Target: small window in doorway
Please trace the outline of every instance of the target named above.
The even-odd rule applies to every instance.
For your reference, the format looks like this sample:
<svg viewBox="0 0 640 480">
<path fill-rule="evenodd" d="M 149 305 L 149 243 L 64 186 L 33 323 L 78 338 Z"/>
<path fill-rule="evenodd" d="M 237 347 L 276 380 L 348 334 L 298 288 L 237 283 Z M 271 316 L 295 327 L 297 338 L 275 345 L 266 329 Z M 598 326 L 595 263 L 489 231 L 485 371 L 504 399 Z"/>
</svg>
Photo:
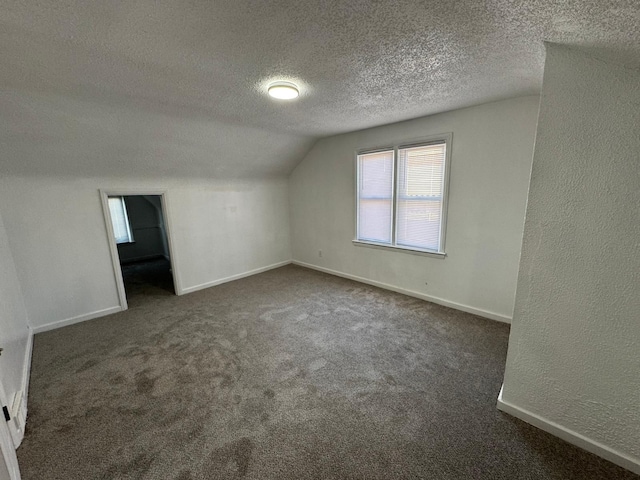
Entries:
<svg viewBox="0 0 640 480">
<path fill-rule="evenodd" d="M 114 234 L 117 244 L 128 243 L 132 243 L 133 239 L 129 219 L 127 213 L 124 197 L 119 196 L 117 197 L 109 197 L 108 202 Z"/>
</svg>

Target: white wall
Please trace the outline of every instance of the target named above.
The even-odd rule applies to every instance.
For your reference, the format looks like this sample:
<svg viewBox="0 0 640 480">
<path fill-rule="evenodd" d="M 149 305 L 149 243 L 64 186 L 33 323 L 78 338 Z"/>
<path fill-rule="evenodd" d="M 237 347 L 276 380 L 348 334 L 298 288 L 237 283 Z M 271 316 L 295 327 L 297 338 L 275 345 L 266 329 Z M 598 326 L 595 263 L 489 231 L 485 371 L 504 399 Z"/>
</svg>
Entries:
<svg viewBox="0 0 640 480">
<path fill-rule="evenodd" d="M 549 45 L 547 51 L 541 107 L 526 219 L 514 317 L 511 333 L 502 400 L 516 414 L 538 421 L 539 425 L 565 437 L 640 473 L 640 91 L 640 72 L 591 58 L 585 52 Z"/>
<path fill-rule="evenodd" d="M 297 261 L 408 291 L 493 318 L 509 322 L 512 313 L 529 177 L 532 159 L 539 97 L 531 96 L 491 103 L 414 120 L 332 137 L 320 140 L 290 176 L 290 194 L 293 258 Z M 355 234 L 355 154 L 357 149 L 387 145 L 391 142 L 409 140 L 448 132 L 453 133 L 449 204 L 445 259 L 412 255 L 407 253 L 360 247 L 352 244 Z"/>
<path fill-rule="evenodd" d="M 10 480 L 9 472 L 5 461 L 3 456 L 1 454 L 0 457 L 0 480 Z"/>
<path fill-rule="evenodd" d="M 166 189 L 167 213 L 175 248 L 173 261 L 183 289 L 190 291 L 222 279 L 290 260 L 288 201 L 288 188 L 286 179 L 239 181 L 202 181 L 190 179 L 142 180 L 107 178 L 5 177 L 0 180 L 0 210 L 3 215 L 11 249 L 22 287 L 31 325 L 37 329 L 63 321 L 71 322 L 118 310 L 119 303 L 101 204 L 99 190 Z"/>
<path fill-rule="evenodd" d="M 22 400 L 21 411 L 13 411 L 14 397 L 23 398 L 28 386 L 28 372 L 30 364 L 30 358 L 31 340 L 27 314 L 13 258 L 10 249 L 2 217 L 0 216 L 0 346 L 3 350 L 0 360 L 0 396 L 4 397 L 5 405 L 10 409 L 12 416 L 19 418 L 19 425 L 12 424 L 15 443 L 20 442 L 23 432 L 23 422 L 26 415 L 26 402 Z"/>
</svg>

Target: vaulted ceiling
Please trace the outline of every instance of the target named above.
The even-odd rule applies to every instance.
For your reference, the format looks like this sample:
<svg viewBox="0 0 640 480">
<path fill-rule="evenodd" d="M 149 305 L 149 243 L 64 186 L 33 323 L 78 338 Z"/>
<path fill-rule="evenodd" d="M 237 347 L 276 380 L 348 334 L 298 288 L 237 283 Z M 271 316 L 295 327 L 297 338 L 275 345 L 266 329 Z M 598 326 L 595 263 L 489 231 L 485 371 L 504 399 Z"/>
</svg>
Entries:
<svg viewBox="0 0 640 480">
<path fill-rule="evenodd" d="M 283 175 L 289 173 L 317 138 L 510 97 L 540 92 L 544 57 L 543 40 L 589 48 L 597 55 L 635 67 L 640 66 L 640 3 L 636 0 L 478 0 L 474 1 L 344 0 L 201 0 L 122 0 L 0 1 L 0 173 L 62 175 L 173 175 L 227 177 Z M 295 102 L 272 101 L 266 94 L 266 84 L 279 79 L 294 81 L 301 87 L 301 97 Z"/>
</svg>

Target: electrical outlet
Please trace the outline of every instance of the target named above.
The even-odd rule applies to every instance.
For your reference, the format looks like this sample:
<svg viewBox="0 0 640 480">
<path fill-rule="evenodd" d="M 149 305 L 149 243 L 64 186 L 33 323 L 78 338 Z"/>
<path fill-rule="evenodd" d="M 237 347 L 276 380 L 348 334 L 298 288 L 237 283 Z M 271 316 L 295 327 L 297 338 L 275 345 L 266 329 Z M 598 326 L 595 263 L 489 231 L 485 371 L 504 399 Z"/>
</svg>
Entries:
<svg viewBox="0 0 640 480">
<path fill-rule="evenodd" d="M 323 254 L 322 250 L 318 250 L 318 256 L 321 257 L 323 256 Z"/>
</svg>

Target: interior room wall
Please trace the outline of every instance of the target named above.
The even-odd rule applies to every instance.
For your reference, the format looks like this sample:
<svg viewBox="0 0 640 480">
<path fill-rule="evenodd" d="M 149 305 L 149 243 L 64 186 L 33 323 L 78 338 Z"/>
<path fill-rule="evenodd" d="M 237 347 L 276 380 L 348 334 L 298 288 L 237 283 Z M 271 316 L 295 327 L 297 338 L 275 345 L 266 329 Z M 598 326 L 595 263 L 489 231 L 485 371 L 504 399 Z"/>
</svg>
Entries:
<svg viewBox="0 0 640 480">
<path fill-rule="evenodd" d="M 0 360 L 0 383 L 6 404 L 12 415 L 19 417 L 20 421 L 17 426 L 19 439 L 23 432 L 23 422 L 26 415 L 26 394 L 28 386 L 31 346 L 31 336 L 27 313 L 17 272 L 9 245 L 7 234 L 3 220 L 0 215 L 0 281 L 0 346 L 3 350 Z M 21 401 L 15 406 L 22 411 L 13 411 L 15 396 Z"/>
<path fill-rule="evenodd" d="M 533 152 L 539 97 L 531 96 L 491 103 L 404 122 L 327 138 L 319 141 L 290 176 L 290 194 L 293 258 L 297 262 L 393 288 L 502 321 L 511 321 L 528 185 Z M 413 140 L 449 132 L 453 133 L 445 259 L 413 255 L 403 252 L 354 246 L 355 228 L 355 154 L 358 149 L 384 146 L 395 142 Z"/>
<path fill-rule="evenodd" d="M 165 258 L 169 259 L 170 255 L 170 251 L 169 249 L 166 229 L 161 197 L 157 195 L 153 195 L 149 196 L 144 196 L 156 209 L 159 225 L 161 231 L 161 235 L 163 254 Z"/>
<path fill-rule="evenodd" d="M 541 104 L 514 312 L 502 399 L 503 408 L 635 471 L 640 473 L 640 218 L 640 71 L 593 58 L 586 52 L 548 44 Z"/>
<path fill-rule="evenodd" d="M 139 196 L 124 196 L 125 204 L 134 242 L 118 244 L 118 252 L 121 263 L 137 261 L 168 255 L 164 238 L 165 233 L 163 224 L 161 207 L 157 207 L 151 200 L 155 197 L 159 200 L 159 196 Z"/>
<path fill-rule="evenodd" d="M 0 181 L 0 211 L 4 218 L 9 242 L 22 287 L 31 325 L 40 330 L 75 322 L 118 311 L 120 307 L 99 190 L 166 190 L 167 214 L 174 249 L 172 261 L 184 294 L 231 278 L 290 261 L 288 190 L 287 179 L 210 181 L 190 179 L 138 179 L 4 176 Z"/>
</svg>

